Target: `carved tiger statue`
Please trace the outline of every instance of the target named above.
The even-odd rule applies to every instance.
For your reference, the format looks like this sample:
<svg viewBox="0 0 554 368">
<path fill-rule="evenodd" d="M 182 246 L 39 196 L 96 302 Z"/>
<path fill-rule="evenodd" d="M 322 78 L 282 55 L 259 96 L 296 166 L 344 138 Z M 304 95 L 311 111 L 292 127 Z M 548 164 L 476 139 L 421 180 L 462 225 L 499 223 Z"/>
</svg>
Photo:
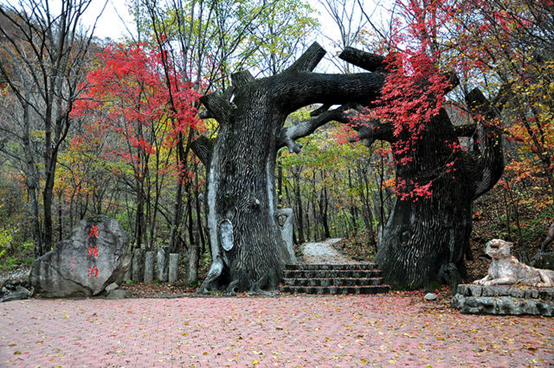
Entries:
<svg viewBox="0 0 554 368">
<path fill-rule="evenodd" d="M 492 258 L 492 262 L 488 270 L 488 274 L 484 278 L 474 281 L 474 284 L 485 285 L 496 285 L 525 284 L 541 287 L 554 287 L 554 271 L 539 269 L 532 267 L 520 262 L 516 257 L 510 255 L 510 250 L 513 244 L 500 239 L 493 239 L 486 244 L 486 254 Z"/>
</svg>

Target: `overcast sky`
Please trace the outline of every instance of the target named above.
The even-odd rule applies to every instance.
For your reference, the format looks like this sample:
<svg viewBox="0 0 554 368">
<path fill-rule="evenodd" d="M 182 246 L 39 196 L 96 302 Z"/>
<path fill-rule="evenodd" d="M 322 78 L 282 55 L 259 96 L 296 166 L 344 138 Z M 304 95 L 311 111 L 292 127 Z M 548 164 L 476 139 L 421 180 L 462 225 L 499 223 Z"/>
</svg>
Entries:
<svg viewBox="0 0 554 368">
<path fill-rule="evenodd" d="M 125 24 L 134 33 L 133 19 L 128 12 L 127 1 L 123 0 L 108 0 L 107 4 L 97 25 L 95 35 L 100 38 L 111 37 L 114 41 L 123 36 L 129 36 L 128 30 L 126 29 Z M 309 3 L 319 12 L 311 15 L 319 19 L 322 30 L 327 36 L 335 38 L 338 31 L 333 21 L 326 12 L 324 7 L 316 0 L 309 0 Z M 102 7 L 106 0 L 93 0 L 90 7 L 85 14 L 84 22 L 88 25 L 92 25 L 95 19 L 101 11 Z M 375 3 L 385 3 L 390 2 L 387 0 L 366 0 L 361 2 L 367 6 L 366 12 L 373 17 L 380 17 L 380 13 L 374 13 L 373 10 Z M 378 19 L 373 19 L 378 23 Z M 323 39 L 319 41 L 325 43 Z"/>
<path fill-rule="evenodd" d="M 97 38 L 110 38 L 116 41 L 126 36 L 130 36 L 129 31 L 135 33 L 133 20 L 128 11 L 127 0 L 93 0 L 83 17 L 83 25 L 88 28 L 92 26 L 98 16 L 102 11 L 102 7 L 106 4 L 103 12 L 98 22 L 94 33 Z M 309 3 L 319 12 L 311 15 L 320 19 L 322 31 L 325 35 L 334 39 L 338 39 L 338 29 L 323 7 L 318 0 L 309 0 Z M 391 0 L 361 0 L 368 14 L 371 14 L 372 18 L 380 17 L 380 14 L 373 13 L 372 10 L 376 3 L 387 3 Z M 60 0 L 39 0 L 42 1 L 47 1 L 53 13 L 59 13 Z M 330 47 L 329 40 L 322 36 L 318 36 L 316 40 L 326 47 Z M 0 4 L 17 4 L 20 0 L 0 0 Z M 354 2 L 359 0 L 350 0 Z M 377 19 L 373 19 L 378 23 Z"/>
<path fill-rule="evenodd" d="M 133 20 L 129 13 L 124 0 L 108 0 L 105 8 L 97 24 L 94 35 L 102 39 L 108 37 L 114 40 L 118 40 L 120 37 L 129 35 L 125 25 L 131 29 L 134 33 Z M 101 12 L 104 4 L 106 0 L 93 0 L 89 8 L 84 15 L 84 22 L 86 26 L 91 26 L 94 22 L 96 18 Z"/>
</svg>

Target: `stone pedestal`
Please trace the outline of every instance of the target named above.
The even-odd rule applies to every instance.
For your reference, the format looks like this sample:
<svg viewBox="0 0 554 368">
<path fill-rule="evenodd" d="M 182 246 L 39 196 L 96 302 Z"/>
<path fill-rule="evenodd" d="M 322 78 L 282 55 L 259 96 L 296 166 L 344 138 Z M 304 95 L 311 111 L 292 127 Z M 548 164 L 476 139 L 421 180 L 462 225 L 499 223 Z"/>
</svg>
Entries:
<svg viewBox="0 0 554 368">
<path fill-rule="evenodd" d="M 522 285 L 501 285 L 485 286 L 470 284 L 463 284 L 458 286 L 457 293 L 451 301 L 452 308 L 459 309 L 462 313 L 473 314 L 517 315 L 554 316 L 554 288 L 549 288 L 533 287 Z"/>
</svg>

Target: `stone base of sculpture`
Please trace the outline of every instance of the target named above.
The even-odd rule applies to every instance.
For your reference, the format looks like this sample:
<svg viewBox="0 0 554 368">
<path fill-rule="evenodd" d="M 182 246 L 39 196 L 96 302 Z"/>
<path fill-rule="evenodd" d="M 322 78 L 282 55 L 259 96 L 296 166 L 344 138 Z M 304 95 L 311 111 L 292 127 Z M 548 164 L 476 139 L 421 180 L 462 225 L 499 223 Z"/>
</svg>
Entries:
<svg viewBox="0 0 554 368">
<path fill-rule="evenodd" d="M 471 284 L 463 284 L 458 286 L 457 293 L 454 297 L 451 302 L 452 307 L 459 310 L 463 313 L 470 314 L 513 315 L 554 316 L 554 288 L 550 287 L 537 287 L 522 285 L 496 285 L 486 286 Z"/>
</svg>

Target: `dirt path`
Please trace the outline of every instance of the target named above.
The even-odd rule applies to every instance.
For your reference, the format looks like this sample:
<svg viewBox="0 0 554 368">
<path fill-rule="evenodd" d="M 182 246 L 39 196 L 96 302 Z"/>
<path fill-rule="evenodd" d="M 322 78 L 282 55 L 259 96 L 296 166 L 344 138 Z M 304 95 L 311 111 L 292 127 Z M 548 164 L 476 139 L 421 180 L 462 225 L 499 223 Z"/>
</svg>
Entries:
<svg viewBox="0 0 554 368">
<path fill-rule="evenodd" d="M 316 242 L 306 243 L 302 246 L 302 250 L 304 259 L 304 263 L 311 264 L 341 264 L 360 263 L 337 251 L 332 245 L 342 240 L 339 238 L 333 238 L 335 239 L 330 239 L 320 242 Z"/>
</svg>

